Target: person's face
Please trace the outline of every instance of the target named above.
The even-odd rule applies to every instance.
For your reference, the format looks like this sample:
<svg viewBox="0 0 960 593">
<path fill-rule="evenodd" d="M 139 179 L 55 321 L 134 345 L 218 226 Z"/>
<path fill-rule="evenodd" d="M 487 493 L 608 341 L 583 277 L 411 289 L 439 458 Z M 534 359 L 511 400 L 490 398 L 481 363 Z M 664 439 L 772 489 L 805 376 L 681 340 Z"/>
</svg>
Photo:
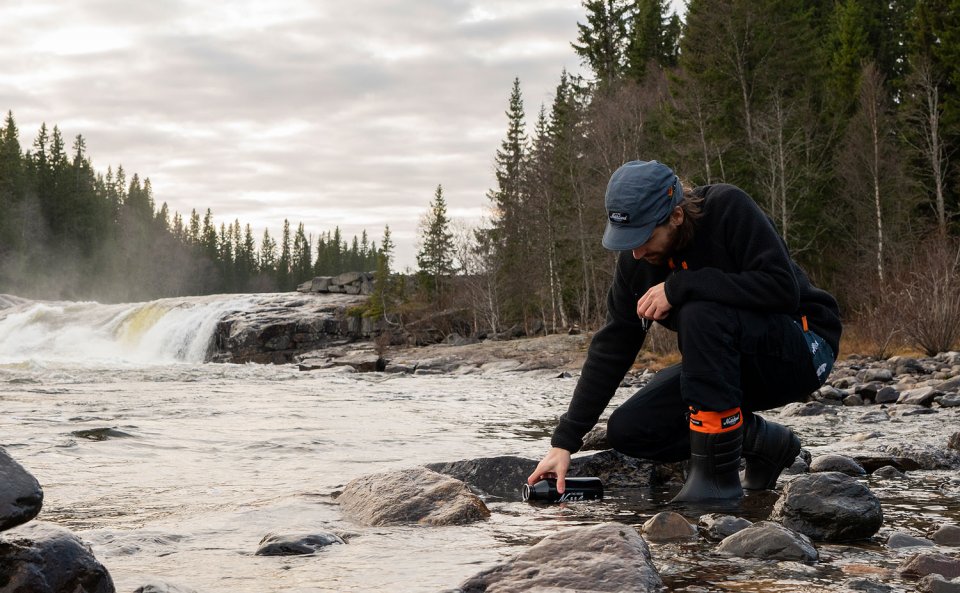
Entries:
<svg viewBox="0 0 960 593">
<path fill-rule="evenodd" d="M 683 219 L 683 213 L 679 207 L 674 210 L 667 222 L 654 228 L 652 235 L 644 244 L 632 250 L 633 259 L 643 259 L 649 263 L 656 265 L 662 265 L 676 248 L 679 232 L 679 226 Z"/>
</svg>

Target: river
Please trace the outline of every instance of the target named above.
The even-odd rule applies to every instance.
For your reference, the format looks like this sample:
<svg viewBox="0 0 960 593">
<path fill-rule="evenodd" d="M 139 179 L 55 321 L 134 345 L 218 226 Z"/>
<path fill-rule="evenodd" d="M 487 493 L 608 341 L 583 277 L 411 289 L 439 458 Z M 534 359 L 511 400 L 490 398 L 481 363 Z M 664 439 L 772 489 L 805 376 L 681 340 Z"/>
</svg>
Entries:
<svg viewBox="0 0 960 593">
<path fill-rule="evenodd" d="M 132 305 L 21 302 L 0 310 L 0 445 L 40 480 L 46 496 L 39 519 L 68 527 L 87 541 L 112 574 L 118 591 L 129 592 L 149 581 L 165 581 L 206 593 L 374 591 L 442 591 L 564 526 L 616 519 L 637 525 L 665 507 L 670 492 L 615 491 L 603 502 L 552 508 L 491 501 L 491 520 L 463 527 L 361 527 L 340 515 L 334 496 L 352 477 L 433 462 L 498 455 L 540 456 L 545 450 L 555 417 L 563 411 L 576 382 L 549 372 L 430 375 L 357 374 L 339 370 L 299 372 L 295 365 L 238 365 L 202 363 L 216 319 L 230 311 L 256 306 L 256 296 L 175 299 Z M 714 581 L 717 590 L 789 591 L 797 579 L 811 583 L 809 590 L 839 591 L 840 578 L 863 572 L 898 588 L 907 586 L 888 571 L 898 561 L 875 542 L 854 546 L 820 546 L 824 561 L 816 565 L 751 562 L 735 565 L 713 556 L 711 544 L 653 546 L 655 560 L 673 589 L 695 591 L 703 579 Z M 888 518 L 884 530 L 920 528 L 960 519 L 954 472 L 925 472 L 896 488 L 875 484 Z M 300 532 L 314 530 L 348 532 L 350 542 L 304 557 L 255 557 L 260 539 L 269 532 Z M 798 427 L 806 444 L 828 448 L 836 440 L 837 422 L 824 418 Z M 738 515 L 763 519 L 776 497 L 765 493 L 748 498 Z M 630 396 L 630 390 L 620 389 L 617 401 Z M 694 563 L 701 576 L 689 576 Z"/>
</svg>

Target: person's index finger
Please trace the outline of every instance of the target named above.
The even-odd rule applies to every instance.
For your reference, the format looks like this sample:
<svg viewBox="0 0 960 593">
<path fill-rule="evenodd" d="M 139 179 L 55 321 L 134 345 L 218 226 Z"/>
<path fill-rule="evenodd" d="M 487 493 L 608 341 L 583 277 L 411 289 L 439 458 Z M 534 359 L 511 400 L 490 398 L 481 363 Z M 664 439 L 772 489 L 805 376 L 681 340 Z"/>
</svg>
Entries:
<svg viewBox="0 0 960 593">
<path fill-rule="evenodd" d="M 557 489 L 560 494 L 563 494 L 565 490 L 565 474 L 558 474 L 557 481 Z"/>
</svg>

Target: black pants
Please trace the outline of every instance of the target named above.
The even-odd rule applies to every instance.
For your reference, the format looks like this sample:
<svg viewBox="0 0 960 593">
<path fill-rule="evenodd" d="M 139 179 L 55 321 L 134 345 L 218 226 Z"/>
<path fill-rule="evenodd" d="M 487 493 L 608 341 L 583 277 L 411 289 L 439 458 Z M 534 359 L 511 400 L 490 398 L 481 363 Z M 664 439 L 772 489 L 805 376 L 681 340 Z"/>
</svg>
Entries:
<svg viewBox="0 0 960 593">
<path fill-rule="evenodd" d="M 608 423 L 608 440 L 613 448 L 629 456 L 668 462 L 688 459 L 690 455 L 687 412 L 691 406 L 701 410 L 722 411 L 741 406 L 744 413 L 775 408 L 790 402 L 803 400 L 820 385 L 803 331 L 791 316 L 739 309 L 705 301 L 689 302 L 675 312 L 682 362 L 658 372 L 652 380 L 612 413 Z"/>
</svg>

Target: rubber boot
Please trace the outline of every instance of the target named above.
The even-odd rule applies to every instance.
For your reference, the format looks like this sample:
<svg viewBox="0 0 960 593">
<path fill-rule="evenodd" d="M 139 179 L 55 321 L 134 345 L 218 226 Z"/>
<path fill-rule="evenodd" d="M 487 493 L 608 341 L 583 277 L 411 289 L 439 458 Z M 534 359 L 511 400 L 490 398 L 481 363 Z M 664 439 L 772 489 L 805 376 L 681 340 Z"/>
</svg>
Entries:
<svg viewBox="0 0 960 593">
<path fill-rule="evenodd" d="M 691 455 L 688 475 L 681 491 L 671 502 L 695 502 L 711 500 L 726 500 L 737 499 L 743 496 L 739 473 L 743 434 L 743 428 L 739 408 L 721 413 L 702 412 L 691 414 L 690 437 Z M 704 414 L 724 415 L 725 420 L 718 423 L 716 427 L 697 426 L 695 418 Z M 735 417 L 730 413 L 736 413 L 736 422 L 729 427 L 719 428 L 726 421 Z"/>
<path fill-rule="evenodd" d="M 792 465 L 800 451 L 801 447 L 799 438 L 787 427 L 767 420 L 755 414 L 748 414 L 744 420 L 744 433 L 743 454 L 746 464 L 741 480 L 743 488 L 749 490 L 764 490 L 773 489 L 781 472 Z"/>
</svg>

